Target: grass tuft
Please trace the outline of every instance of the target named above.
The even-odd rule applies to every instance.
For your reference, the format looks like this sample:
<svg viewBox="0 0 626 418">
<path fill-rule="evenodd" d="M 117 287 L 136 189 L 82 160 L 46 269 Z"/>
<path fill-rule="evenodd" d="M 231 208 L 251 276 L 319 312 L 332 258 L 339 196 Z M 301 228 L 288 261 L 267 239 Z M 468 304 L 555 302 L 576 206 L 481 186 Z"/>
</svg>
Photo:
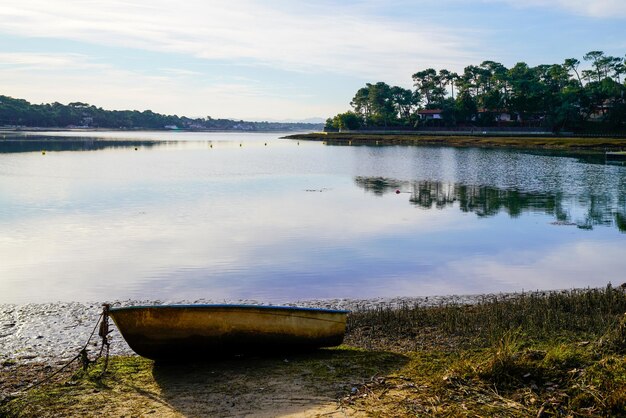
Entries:
<svg viewBox="0 0 626 418">
<path fill-rule="evenodd" d="M 351 344 L 367 348 L 381 341 L 393 344 L 400 350 L 413 350 L 426 344 L 441 347 L 460 344 L 485 347 L 494 345 L 514 330 L 524 333 L 524 341 L 584 339 L 592 339 L 604 336 L 626 311 L 626 294 L 621 287 L 617 289 L 610 285 L 600 289 L 580 289 L 565 291 L 521 293 L 516 295 L 486 296 L 479 303 L 472 305 L 448 305 L 436 306 L 404 305 L 399 308 L 381 307 L 354 312 L 349 316 L 347 341 Z M 609 338 L 616 343 L 618 338 L 626 338 L 626 327 Z"/>
<path fill-rule="evenodd" d="M 0 416 L 18 417 L 47 416 L 143 415 L 152 410 L 163 414 L 200 415 L 199 410 L 205 410 L 205 415 L 228 415 L 231 407 L 223 400 L 253 397 L 254 407 L 290 399 L 293 388 L 300 388 L 303 399 L 334 395 L 341 411 L 372 416 L 427 416 L 442 417 L 461 416 L 536 417 L 559 416 L 626 416 L 626 296 L 623 289 L 609 285 L 604 288 L 486 297 L 475 305 L 443 305 L 432 307 L 415 305 L 359 310 L 349 315 L 345 347 L 283 358 L 235 359 L 203 365 L 167 367 L 136 357 L 113 357 L 107 372 L 101 377 L 101 362 L 87 372 L 79 371 L 67 382 L 48 385 L 0 406 Z M 267 389 L 268 381 L 288 383 L 264 398 L 260 388 Z M 200 400 L 190 406 L 190 399 Z"/>
</svg>

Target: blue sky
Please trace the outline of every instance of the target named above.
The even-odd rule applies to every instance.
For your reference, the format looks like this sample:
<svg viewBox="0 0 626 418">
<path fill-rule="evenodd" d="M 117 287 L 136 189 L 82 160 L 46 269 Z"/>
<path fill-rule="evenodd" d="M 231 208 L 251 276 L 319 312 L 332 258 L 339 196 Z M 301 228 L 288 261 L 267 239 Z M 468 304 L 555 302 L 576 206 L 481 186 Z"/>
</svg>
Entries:
<svg viewBox="0 0 626 418">
<path fill-rule="evenodd" d="M 23 98 L 35 103 L 83 101 L 110 109 L 146 109 L 169 114 L 260 120 L 300 120 L 313 117 L 327 117 L 347 109 L 354 92 L 367 82 L 382 81 L 411 88 L 413 72 L 430 67 L 460 71 L 467 65 L 493 59 L 509 67 L 522 60 L 532 65 L 561 62 L 568 57 L 581 58 L 589 50 L 602 50 L 611 55 L 622 56 L 626 53 L 626 0 L 444 0 L 434 1 L 410 0 L 316 1 L 186 0 L 175 2 L 167 0 L 0 0 L 0 94 Z"/>
</svg>

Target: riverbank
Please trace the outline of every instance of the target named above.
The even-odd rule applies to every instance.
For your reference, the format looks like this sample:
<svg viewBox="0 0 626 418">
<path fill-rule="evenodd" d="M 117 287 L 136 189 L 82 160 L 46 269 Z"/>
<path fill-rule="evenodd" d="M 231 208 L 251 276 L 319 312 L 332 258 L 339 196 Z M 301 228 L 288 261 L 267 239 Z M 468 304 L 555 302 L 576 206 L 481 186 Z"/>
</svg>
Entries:
<svg viewBox="0 0 626 418">
<path fill-rule="evenodd" d="M 321 141 L 331 145 L 409 145 L 466 147 L 536 149 L 559 150 L 617 151 L 626 149 L 626 138 L 594 137 L 581 137 L 539 136 L 530 135 L 522 136 L 503 136 L 493 132 L 482 135 L 437 135 L 426 133 L 364 133 L 311 133 L 290 135 L 283 137 L 287 139 Z"/>
<path fill-rule="evenodd" d="M 52 366 L 62 363 L 75 356 L 89 336 L 102 310 L 101 303 L 60 302 L 56 303 L 13 305 L 15 304 L 0 304 L 0 364 L 7 362 L 14 364 L 43 364 Z M 476 304 L 482 301 L 496 299 L 501 300 L 517 297 L 514 293 L 501 294 L 471 295 L 456 295 L 404 298 L 350 299 L 304 300 L 285 304 L 291 306 L 348 310 L 357 312 L 381 308 L 398 308 L 404 306 L 427 306 Z M 222 304 L 267 305 L 267 303 L 254 300 L 199 300 L 140 300 L 108 301 L 113 306 L 151 305 L 172 304 Z M 134 354 L 114 327 L 110 336 L 111 344 L 111 353 L 115 355 L 130 355 Z"/>
<path fill-rule="evenodd" d="M 0 416 L 90 416 L 101 415 L 226 416 L 296 414 L 307 416 L 553 416 L 614 416 L 626 413 L 626 330 L 626 296 L 624 289 L 609 287 L 598 289 L 450 298 L 361 301 L 318 301 L 308 306 L 353 307 L 343 347 L 306 354 L 225 359 L 194 365 L 160 365 L 120 350 L 121 342 L 113 339 L 114 356 L 107 372 L 100 377 L 102 362 L 86 373 L 74 370 L 55 382 L 12 400 L 9 395 L 0 407 Z M 21 389 L 30 380 L 39 378 L 55 369 L 44 370 L 41 363 L 28 363 L 29 359 L 2 362 L 0 387 L 5 393 Z M 64 310 L 75 312 L 65 320 L 73 319 L 92 326 L 99 311 L 97 305 L 84 305 L 90 312 L 88 316 L 76 316 L 80 305 L 67 306 L 39 305 L 42 318 L 51 315 Z M 53 334 L 69 333 L 58 323 Z"/>
</svg>

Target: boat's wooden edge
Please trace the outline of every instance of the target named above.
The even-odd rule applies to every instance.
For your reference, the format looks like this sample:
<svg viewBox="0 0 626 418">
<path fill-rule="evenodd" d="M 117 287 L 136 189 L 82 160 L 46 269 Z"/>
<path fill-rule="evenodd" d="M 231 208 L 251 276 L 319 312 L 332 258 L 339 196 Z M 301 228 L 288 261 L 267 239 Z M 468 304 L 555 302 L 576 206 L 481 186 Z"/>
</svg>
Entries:
<svg viewBox="0 0 626 418">
<path fill-rule="evenodd" d="M 286 306 L 258 305 L 247 305 L 225 304 L 173 304 L 169 305 L 139 305 L 112 307 L 108 308 L 110 312 L 140 309 L 178 309 L 201 308 L 229 309 L 238 310 L 242 309 L 259 310 L 267 310 L 290 311 L 313 312 L 339 314 L 347 314 L 351 312 L 347 310 L 340 310 L 321 308 L 298 307 Z"/>
</svg>

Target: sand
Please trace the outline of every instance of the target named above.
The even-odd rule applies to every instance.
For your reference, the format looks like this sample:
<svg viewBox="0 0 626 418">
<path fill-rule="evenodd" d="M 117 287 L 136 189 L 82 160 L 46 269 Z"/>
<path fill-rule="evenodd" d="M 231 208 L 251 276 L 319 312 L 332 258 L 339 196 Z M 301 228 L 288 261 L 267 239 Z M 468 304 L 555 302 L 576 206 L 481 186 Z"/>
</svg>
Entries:
<svg viewBox="0 0 626 418">
<path fill-rule="evenodd" d="M 338 417 L 363 415 L 363 411 L 358 411 L 341 402 L 341 397 L 367 379 L 362 370 L 353 370 L 345 377 L 346 382 L 321 382 L 305 372 L 309 368 L 327 367 L 340 369 L 351 361 L 340 349 L 328 358 L 296 359 L 291 363 L 286 359 L 255 359 L 207 366 L 194 366 L 192 370 L 181 369 L 169 370 L 155 367 L 152 373 L 134 387 L 116 390 L 117 395 L 102 408 L 93 409 L 91 400 L 86 399 L 84 405 L 76 405 L 71 412 L 86 416 L 221 416 L 303 416 L 312 417 L 323 416 Z M 102 309 L 102 303 L 60 303 L 0 305 L 0 403 L 18 395 L 31 385 L 58 369 L 80 351 L 94 329 Z M 387 306 L 417 305 L 428 306 L 475 303 L 496 296 L 500 298 L 514 295 L 482 295 L 353 300 L 345 299 L 297 301 L 281 305 L 352 310 L 364 310 Z M 205 300 L 185 301 L 127 301 L 109 302 L 114 306 L 177 304 L 225 303 L 267 305 L 254 300 L 220 301 Z M 135 355 L 112 324 L 110 338 L 112 355 Z M 87 350 L 92 358 L 100 351 L 97 332 Z M 75 362 L 58 380 L 67 379 L 79 366 Z"/>
</svg>

